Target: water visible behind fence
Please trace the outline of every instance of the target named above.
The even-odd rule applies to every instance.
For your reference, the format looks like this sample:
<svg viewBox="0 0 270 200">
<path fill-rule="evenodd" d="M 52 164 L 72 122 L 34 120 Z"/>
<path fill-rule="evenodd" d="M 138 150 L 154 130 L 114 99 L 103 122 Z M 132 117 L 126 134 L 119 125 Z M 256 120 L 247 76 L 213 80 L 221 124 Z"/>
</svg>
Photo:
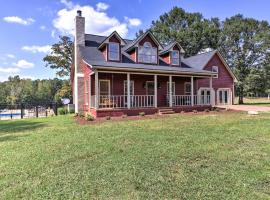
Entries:
<svg viewBox="0 0 270 200">
<path fill-rule="evenodd" d="M 53 102 L 54 103 L 43 103 L 35 104 L 37 103 L 29 104 L 12 104 L 14 105 L 8 104 L 0 104 L 0 120 L 17 119 L 30 118 L 45 117 L 50 116 L 57 115 L 57 104 Z"/>
</svg>

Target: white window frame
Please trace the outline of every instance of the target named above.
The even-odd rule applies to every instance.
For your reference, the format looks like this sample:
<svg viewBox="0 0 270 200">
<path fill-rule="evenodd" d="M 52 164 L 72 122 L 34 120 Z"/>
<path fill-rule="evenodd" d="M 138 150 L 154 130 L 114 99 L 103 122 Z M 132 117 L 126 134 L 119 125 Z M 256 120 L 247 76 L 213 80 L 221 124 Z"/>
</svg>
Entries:
<svg viewBox="0 0 270 200">
<path fill-rule="evenodd" d="M 177 66 L 179 65 L 180 59 L 180 54 L 178 50 L 173 50 L 171 53 L 171 64 Z M 177 58 L 173 58 L 173 54 L 176 52 L 178 56 Z M 177 63 L 173 63 L 174 60 L 177 60 Z"/>
<path fill-rule="evenodd" d="M 219 77 L 218 73 L 219 75 L 219 67 L 217 66 L 212 66 L 212 72 L 216 72 L 217 74 L 212 78 L 218 78 Z"/>
<path fill-rule="evenodd" d="M 130 85 L 133 85 L 132 91 L 130 91 L 130 94 L 131 96 L 134 95 L 134 89 L 135 85 L 134 84 L 134 80 L 130 80 Z M 124 80 L 124 95 L 127 96 L 127 92 L 125 88 L 125 85 L 127 85 L 127 80 Z"/>
<path fill-rule="evenodd" d="M 111 94 L 111 89 L 110 80 L 106 79 L 99 79 L 99 94 L 100 96 L 106 96 L 102 94 L 102 95 L 100 93 L 100 88 L 101 90 L 100 83 L 103 82 L 108 82 L 108 90 L 109 88 L 108 96 L 112 95 Z"/>
<path fill-rule="evenodd" d="M 192 92 L 191 86 L 191 82 L 185 82 L 184 85 L 184 91 L 185 95 L 191 95 L 191 90 Z M 190 92 L 187 92 L 186 89 L 186 85 L 190 84 L 188 85 L 190 85 Z"/>
<path fill-rule="evenodd" d="M 172 82 L 172 95 L 175 95 L 175 82 Z M 169 97 L 169 82 L 167 82 L 167 94 Z"/>
<path fill-rule="evenodd" d="M 108 56 L 109 60 L 115 61 L 119 61 L 120 59 L 120 47 L 119 43 L 113 42 L 109 42 L 108 47 Z M 110 45 L 117 45 L 118 49 L 117 56 L 117 58 L 113 58 L 110 56 L 110 52 L 117 53 L 113 51 L 110 51 Z"/>
<path fill-rule="evenodd" d="M 217 91 L 217 104 L 220 105 L 232 105 L 232 90 L 229 88 L 218 88 Z M 226 91 L 228 92 L 227 96 L 228 94 L 227 99 L 228 97 L 227 101 L 228 100 L 227 104 L 225 104 L 222 102 L 220 102 L 220 97 L 219 92 L 222 91 Z M 222 94 L 223 96 L 223 93 Z"/>
<path fill-rule="evenodd" d="M 142 63 L 157 64 L 158 57 L 157 48 L 152 46 L 150 42 L 146 42 L 142 45 L 144 46 L 139 46 L 138 49 L 138 61 Z M 144 56 L 151 56 L 150 57 L 149 63 L 147 60 L 144 60 Z M 149 48 L 151 51 L 150 55 L 148 55 L 148 52 L 146 52 L 146 48 Z M 152 62 L 152 57 L 155 56 L 155 60 L 156 61 Z M 141 53 L 140 54 L 140 49 L 143 52 Z M 155 54 L 152 53 L 155 52 Z"/>
</svg>

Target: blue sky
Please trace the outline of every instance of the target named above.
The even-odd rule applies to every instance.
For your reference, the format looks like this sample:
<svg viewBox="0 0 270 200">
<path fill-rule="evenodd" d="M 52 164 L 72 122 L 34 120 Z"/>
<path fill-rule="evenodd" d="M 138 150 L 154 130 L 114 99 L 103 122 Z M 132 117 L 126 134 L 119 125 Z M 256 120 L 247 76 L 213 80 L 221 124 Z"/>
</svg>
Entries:
<svg viewBox="0 0 270 200">
<path fill-rule="evenodd" d="M 270 0 L 168 0 L 77 0 L 24 0 L 22 5 L 22 0 L 9 0 L 1 4 L 0 13 L 0 81 L 6 80 L 8 76 L 19 75 L 23 77 L 35 79 L 40 78 L 55 78 L 55 72 L 49 68 L 45 68 L 42 58 L 48 53 L 51 44 L 55 43 L 58 39 L 58 35 L 65 34 L 72 34 L 73 30 L 73 18 L 77 9 L 83 10 L 83 15 L 87 17 L 87 32 L 90 33 L 106 35 L 116 29 L 121 35 L 127 38 L 134 38 L 136 32 L 140 29 L 147 29 L 153 20 L 157 19 L 163 13 L 168 11 L 174 6 L 179 6 L 190 12 L 201 12 L 206 18 L 217 17 L 224 19 L 238 13 L 244 14 L 247 17 L 252 17 L 261 20 L 266 20 L 270 22 L 270 14 L 269 10 L 270 4 Z"/>
</svg>

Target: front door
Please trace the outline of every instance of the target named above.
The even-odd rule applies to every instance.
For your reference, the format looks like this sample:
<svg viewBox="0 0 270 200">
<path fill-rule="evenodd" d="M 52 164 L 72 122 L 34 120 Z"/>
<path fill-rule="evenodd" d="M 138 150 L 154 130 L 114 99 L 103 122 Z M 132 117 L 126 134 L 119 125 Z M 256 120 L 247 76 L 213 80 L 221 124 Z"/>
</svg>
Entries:
<svg viewBox="0 0 270 200">
<path fill-rule="evenodd" d="M 218 92 L 218 104 L 221 105 L 226 105 L 230 104 L 230 90 L 228 89 L 219 89 Z"/>
<path fill-rule="evenodd" d="M 154 86 L 154 82 L 152 81 L 147 81 L 146 84 L 146 94 L 148 97 L 147 96 L 146 100 L 149 106 L 150 104 L 151 106 L 154 105 L 154 99 L 153 97 L 149 97 L 149 96 L 153 96 L 155 95 Z"/>
</svg>

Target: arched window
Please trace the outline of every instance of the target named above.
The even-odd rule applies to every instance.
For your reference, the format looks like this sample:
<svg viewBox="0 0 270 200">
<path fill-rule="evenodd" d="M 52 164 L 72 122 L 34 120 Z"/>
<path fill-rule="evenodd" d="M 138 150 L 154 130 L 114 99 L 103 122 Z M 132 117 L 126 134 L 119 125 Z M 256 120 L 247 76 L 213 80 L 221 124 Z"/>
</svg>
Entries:
<svg viewBox="0 0 270 200">
<path fill-rule="evenodd" d="M 219 70 L 218 66 L 212 66 L 212 72 L 216 72 L 217 73 L 214 77 L 214 78 L 218 78 Z"/>
<path fill-rule="evenodd" d="M 152 46 L 150 42 L 146 42 L 142 45 L 144 46 L 139 46 L 139 54 L 138 58 L 139 62 L 146 63 L 157 63 L 157 48 L 153 47 Z"/>
</svg>

